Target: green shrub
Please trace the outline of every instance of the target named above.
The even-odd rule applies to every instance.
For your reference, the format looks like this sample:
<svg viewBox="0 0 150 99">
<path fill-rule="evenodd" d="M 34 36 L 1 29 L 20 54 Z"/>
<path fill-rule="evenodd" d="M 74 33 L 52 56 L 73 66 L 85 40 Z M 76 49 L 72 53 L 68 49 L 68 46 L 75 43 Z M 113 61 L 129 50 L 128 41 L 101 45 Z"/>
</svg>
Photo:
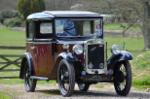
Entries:
<svg viewBox="0 0 150 99">
<path fill-rule="evenodd" d="M 17 11 L 13 10 L 4 10 L 0 11 L 0 23 L 3 23 L 5 19 L 10 18 L 19 17 L 19 13 Z"/>
<path fill-rule="evenodd" d="M 11 18 L 19 16 L 18 12 L 14 10 L 3 10 L 1 11 L 0 12 L 0 16 L 4 17 L 5 18 Z"/>
<path fill-rule="evenodd" d="M 0 13 L 0 23 L 3 23 L 4 18 L 3 17 Z"/>
<path fill-rule="evenodd" d="M 4 22 L 4 26 L 5 25 L 9 27 L 12 27 L 21 26 L 23 21 L 19 18 L 17 17 L 13 18 L 6 19 Z"/>
<path fill-rule="evenodd" d="M 24 19 L 26 19 L 26 17 L 30 14 L 35 12 L 39 12 L 45 10 L 45 4 L 43 0 L 18 0 L 17 6 L 18 8 L 19 13 L 23 16 Z"/>
</svg>

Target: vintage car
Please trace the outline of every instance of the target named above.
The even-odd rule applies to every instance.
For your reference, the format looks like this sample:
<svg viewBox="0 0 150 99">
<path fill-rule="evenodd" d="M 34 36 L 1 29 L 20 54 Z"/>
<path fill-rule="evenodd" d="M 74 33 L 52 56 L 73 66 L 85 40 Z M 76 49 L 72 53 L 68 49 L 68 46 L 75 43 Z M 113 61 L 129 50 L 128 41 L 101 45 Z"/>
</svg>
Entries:
<svg viewBox="0 0 150 99">
<path fill-rule="evenodd" d="M 27 17 L 26 32 L 27 41 L 26 46 L 26 52 L 22 60 L 20 72 L 20 78 L 24 80 L 25 88 L 27 92 L 34 92 L 36 87 L 37 80 L 55 80 L 58 84 L 60 92 L 63 96 L 69 96 L 73 94 L 75 84 L 78 84 L 80 91 L 88 91 L 91 84 L 95 84 L 101 82 L 109 82 L 114 84 L 114 87 L 118 95 L 126 96 L 129 93 L 132 81 L 132 76 L 131 67 L 129 62 L 134 57 L 128 52 L 120 49 L 118 45 L 113 45 L 111 50 L 112 54 L 110 58 L 107 59 L 107 43 L 103 39 L 104 34 L 103 33 L 103 18 L 97 13 L 85 11 L 42 11 L 44 12 L 33 13 Z"/>
</svg>

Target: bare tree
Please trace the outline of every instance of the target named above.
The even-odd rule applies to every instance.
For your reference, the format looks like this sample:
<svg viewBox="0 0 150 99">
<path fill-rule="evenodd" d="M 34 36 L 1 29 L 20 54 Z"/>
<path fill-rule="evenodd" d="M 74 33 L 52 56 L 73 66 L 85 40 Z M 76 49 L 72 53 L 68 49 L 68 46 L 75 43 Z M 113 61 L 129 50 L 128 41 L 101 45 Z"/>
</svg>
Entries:
<svg viewBox="0 0 150 99">
<path fill-rule="evenodd" d="M 149 2 L 148 0 L 144 2 L 144 15 L 143 26 L 143 30 L 144 44 L 145 50 L 150 49 L 150 0 Z"/>
<path fill-rule="evenodd" d="M 111 7 L 112 8 L 112 12 L 111 10 L 112 14 L 113 14 L 120 18 L 119 22 L 120 21 L 122 22 L 120 22 L 122 29 L 123 27 L 122 36 L 124 37 L 126 33 L 131 27 L 140 22 L 142 18 L 141 19 L 142 14 L 142 10 L 141 12 L 142 6 L 138 0 L 110 0 L 112 1 L 108 0 L 107 1 Z M 124 24 L 125 23 L 127 24 Z"/>
</svg>

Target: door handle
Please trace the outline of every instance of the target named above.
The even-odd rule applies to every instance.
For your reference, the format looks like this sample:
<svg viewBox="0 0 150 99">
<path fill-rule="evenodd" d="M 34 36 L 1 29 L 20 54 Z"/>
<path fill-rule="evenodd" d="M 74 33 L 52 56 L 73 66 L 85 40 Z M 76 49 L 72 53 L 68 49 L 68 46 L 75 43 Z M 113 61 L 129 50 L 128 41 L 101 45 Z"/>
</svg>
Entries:
<svg viewBox="0 0 150 99">
<path fill-rule="evenodd" d="M 36 48 L 33 46 L 31 46 L 31 50 L 34 50 Z"/>
</svg>

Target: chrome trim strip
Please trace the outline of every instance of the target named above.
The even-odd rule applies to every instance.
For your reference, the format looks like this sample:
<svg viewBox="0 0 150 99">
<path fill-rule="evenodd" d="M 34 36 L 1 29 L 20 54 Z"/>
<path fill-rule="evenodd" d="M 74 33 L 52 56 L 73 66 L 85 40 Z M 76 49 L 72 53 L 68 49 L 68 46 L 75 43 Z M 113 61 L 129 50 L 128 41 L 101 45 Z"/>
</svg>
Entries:
<svg viewBox="0 0 150 99">
<path fill-rule="evenodd" d="M 34 39 L 34 41 L 51 41 L 53 39 Z"/>
<path fill-rule="evenodd" d="M 85 44 L 88 42 L 92 42 L 92 41 L 96 42 L 97 45 L 97 42 L 102 43 L 103 43 L 103 40 L 99 38 L 95 38 L 95 39 L 84 40 L 80 41 L 71 41 L 67 40 L 69 41 L 58 40 L 56 41 L 60 44 L 82 44 L 80 43 Z"/>
<path fill-rule="evenodd" d="M 57 43 L 60 44 L 84 44 L 86 42 L 84 41 L 65 41 L 57 40 Z"/>
<path fill-rule="evenodd" d="M 37 39 L 31 40 L 33 39 L 27 39 L 27 43 L 38 44 L 51 44 L 52 43 L 52 39 Z"/>
<path fill-rule="evenodd" d="M 53 39 L 25 39 L 28 41 L 51 41 Z"/>
<path fill-rule="evenodd" d="M 29 38 L 27 39 L 26 40 L 26 41 L 30 41 L 34 40 Z"/>
<path fill-rule="evenodd" d="M 49 78 L 45 77 L 33 76 L 29 77 L 32 79 L 45 80 L 49 80 L 47 79 Z"/>
<path fill-rule="evenodd" d="M 41 44 L 52 44 L 54 42 L 34 42 L 30 41 L 32 42 L 26 42 L 32 44 L 38 44 L 36 45 Z"/>
</svg>

